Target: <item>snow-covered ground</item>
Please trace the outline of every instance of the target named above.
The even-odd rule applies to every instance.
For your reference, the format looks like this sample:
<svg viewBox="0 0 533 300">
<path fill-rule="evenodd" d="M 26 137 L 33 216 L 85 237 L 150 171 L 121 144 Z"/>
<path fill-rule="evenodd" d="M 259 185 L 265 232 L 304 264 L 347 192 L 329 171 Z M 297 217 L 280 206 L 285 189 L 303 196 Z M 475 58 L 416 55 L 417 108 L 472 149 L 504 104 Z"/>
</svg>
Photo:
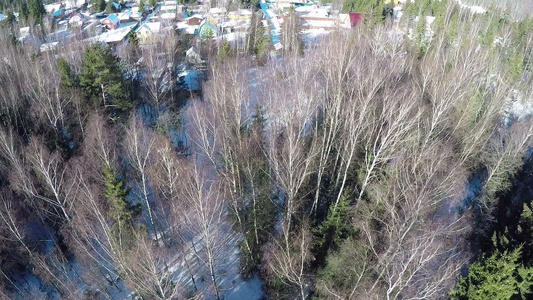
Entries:
<svg viewBox="0 0 533 300">
<path fill-rule="evenodd" d="M 117 29 L 108 31 L 96 37 L 95 38 L 96 41 L 106 42 L 107 43 L 111 43 L 118 42 L 124 39 L 132 30 L 137 24 L 138 23 L 132 23 L 134 24 L 128 24 L 122 25 Z"/>
<path fill-rule="evenodd" d="M 470 10 L 473 14 L 482 14 L 487 12 L 488 11 L 484 8 L 480 6 L 476 5 L 472 5 L 464 4 L 461 0 L 457 0 L 458 4 L 462 7 L 461 8 Z"/>
<path fill-rule="evenodd" d="M 508 123 L 510 119 L 520 119 L 529 116 L 533 115 L 533 99 L 524 99 L 524 97 L 519 94 L 517 90 L 513 90 L 511 95 L 508 99 L 506 107 L 504 116 Z"/>
<path fill-rule="evenodd" d="M 186 89 L 190 90 L 195 91 L 201 90 L 201 86 L 203 78 L 203 71 L 199 70 L 186 70 L 184 71 L 179 73 L 177 77 L 183 78 L 184 81 L 186 86 Z"/>
<path fill-rule="evenodd" d="M 262 290 L 263 282 L 256 276 L 245 282 L 240 276 L 240 272 L 239 263 L 240 255 L 239 243 L 241 240 L 240 236 L 234 233 L 229 222 L 223 221 L 219 228 L 217 239 L 223 242 L 215 247 L 215 258 L 214 263 L 215 267 L 216 279 L 223 298 L 227 300 L 257 300 L 262 298 L 264 294 Z M 176 252 L 174 257 L 170 260 L 175 262 L 169 266 L 168 271 L 172 274 L 171 278 L 182 284 L 193 286 L 193 275 L 195 283 L 197 289 L 203 293 L 203 299 L 214 299 L 215 295 L 213 294 L 212 285 L 206 259 L 203 254 L 204 242 L 199 235 L 186 242 L 190 245 L 182 251 Z"/>
<path fill-rule="evenodd" d="M 323 38 L 329 34 L 330 32 L 326 30 L 323 28 L 317 28 L 315 29 L 307 29 L 302 31 L 303 39 L 304 43 L 308 46 L 311 46 L 319 44 Z"/>
</svg>

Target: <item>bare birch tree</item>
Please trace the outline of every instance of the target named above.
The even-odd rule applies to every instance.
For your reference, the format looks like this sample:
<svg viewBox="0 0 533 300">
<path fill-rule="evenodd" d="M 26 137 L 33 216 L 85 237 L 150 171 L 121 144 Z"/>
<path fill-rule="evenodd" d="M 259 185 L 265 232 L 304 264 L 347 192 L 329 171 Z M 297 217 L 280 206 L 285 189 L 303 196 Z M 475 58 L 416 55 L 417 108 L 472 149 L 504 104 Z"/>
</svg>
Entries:
<svg viewBox="0 0 533 300">
<path fill-rule="evenodd" d="M 50 208 L 49 213 L 54 216 L 69 222 L 71 218 L 72 203 L 71 194 L 75 188 L 76 182 L 68 179 L 67 174 L 67 166 L 62 160 L 60 154 L 56 152 L 50 153 L 45 147 L 43 142 L 37 139 L 33 139 L 26 151 L 29 157 L 29 161 L 33 169 L 37 176 L 37 180 L 41 183 L 44 189 L 44 193 L 36 192 L 32 196 L 49 204 Z"/>
<path fill-rule="evenodd" d="M 190 242 L 190 250 L 197 258 L 207 270 L 207 273 L 210 279 L 212 293 L 217 300 L 222 298 L 220 285 L 221 281 L 220 268 L 223 267 L 222 262 L 222 257 L 227 254 L 227 244 L 230 233 L 230 224 L 225 221 L 224 217 L 226 213 L 223 204 L 222 194 L 220 192 L 220 183 L 216 181 L 208 179 L 208 175 L 204 173 L 196 163 L 193 163 L 184 174 L 182 183 L 183 185 L 182 189 L 183 197 L 187 204 L 186 213 L 183 214 L 185 224 L 192 238 Z"/>
<path fill-rule="evenodd" d="M 156 233 L 159 231 L 158 225 L 155 221 L 154 210 L 152 203 L 153 197 L 148 179 L 148 168 L 153 162 L 156 140 L 155 134 L 148 129 L 140 118 L 140 117 L 134 114 L 131 118 L 128 129 L 126 131 L 125 141 L 127 158 L 134 171 L 139 183 L 138 197 L 145 207 L 148 214 L 151 230 Z"/>
</svg>

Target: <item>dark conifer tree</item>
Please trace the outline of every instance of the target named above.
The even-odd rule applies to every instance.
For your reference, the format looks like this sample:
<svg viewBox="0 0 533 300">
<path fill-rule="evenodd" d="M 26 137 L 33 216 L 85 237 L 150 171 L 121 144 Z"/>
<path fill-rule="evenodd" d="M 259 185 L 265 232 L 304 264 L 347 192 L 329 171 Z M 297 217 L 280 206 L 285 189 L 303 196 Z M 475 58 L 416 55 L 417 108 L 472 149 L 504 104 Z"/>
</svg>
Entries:
<svg viewBox="0 0 533 300">
<path fill-rule="evenodd" d="M 129 111 L 135 105 L 130 96 L 129 90 L 125 83 L 126 82 L 119 63 L 119 59 L 114 55 L 111 48 L 98 45 L 94 45 L 87 48 L 83 59 L 82 68 L 83 70 L 79 78 L 79 83 L 87 96 L 96 99 L 101 99 L 103 102 L 96 101 L 97 106 L 103 105 L 106 108 L 110 109 L 113 115 L 119 114 Z"/>
<path fill-rule="evenodd" d="M 37 24 L 41 24 L 42 26 L 43 20 L 44 15 L 45 17 L 46 12 L 45 8 L 43 4 L 42 0 L 29 0 L 28 3 L 28 7 L 29 15 Z"/>
</svg>

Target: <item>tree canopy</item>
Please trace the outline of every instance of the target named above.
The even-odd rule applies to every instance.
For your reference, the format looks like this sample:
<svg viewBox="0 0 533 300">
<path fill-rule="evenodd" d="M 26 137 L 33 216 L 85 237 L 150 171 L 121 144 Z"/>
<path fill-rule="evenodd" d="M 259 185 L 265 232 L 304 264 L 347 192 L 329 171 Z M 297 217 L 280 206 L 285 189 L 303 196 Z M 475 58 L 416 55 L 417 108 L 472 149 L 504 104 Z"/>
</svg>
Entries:
<svg viewBox="0 0 533 300">
<path fill-rule="evenodd" d="M 129 90 L 125 83 L 125 79 L 121 69 L 119 59 L 113 53 L 111 47 L 103 47 L 99 45 L 94 45 L 87 48 L 83 57 L 82 72 L 79 77 L 79 83 L 87 96 L 96 99 L 101 99 L 104 107 L 109 108 L 113 111 L 124 112 L 128 111 L 134 106 L 134 102 L 130 100 Z"/>
</svg>

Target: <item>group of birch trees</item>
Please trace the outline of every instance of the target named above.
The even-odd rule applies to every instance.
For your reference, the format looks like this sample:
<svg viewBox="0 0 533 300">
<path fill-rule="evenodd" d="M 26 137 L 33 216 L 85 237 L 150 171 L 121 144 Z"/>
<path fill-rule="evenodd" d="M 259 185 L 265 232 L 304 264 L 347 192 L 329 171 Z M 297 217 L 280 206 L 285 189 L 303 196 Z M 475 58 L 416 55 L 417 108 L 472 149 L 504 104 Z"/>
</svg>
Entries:
<svg viewBox="0 0 533 300">
<path fill-rule="evenodd" d="M 510 111 L 509 106 L 531 99 L 531 31 L 512 42 L 522 56 L 517 77 L 509 63 L 509 50 L 499 44 L 481 45 L 486 17 L 477 17 L 467 12 L 454 9 L 443 22 L 459 22 L 468 26 L 444 27 L 428 39 L 422 53 L 418 44 L 393 39 L 383 27 L 361 28 L 349 33 L 333 33 L 318 47 L 306 50 L 303 60 L 296 50 L 281 60 L 260 69 L 252 69 L 240 60 L 229 60 L 213 66 L 205 89 L 204 98 L 189 109 L 193 143 L 215 170 L 228 193 L 235 228 L 244 238 L 241 246 L 243 270 L 261 270 L 270 298 L 371 299 L 436 299 L 445 297 L 472 256 L 468 246 L 473 218 L 488 217 L 520 166 L 529 160 L 528 151 L 532 144 L 533 123 L 527 115 Z M 257 219 L 258 192 L 268 197 L 275 213 L 270 220 Z M 274 223 L 261 247 L 257 247 L 257 222 Z M 503 34 L 517 25 L 509 22 L 499 27 Z M 257 159 L 263 163 L 250 168 Z"/>
<path fill-rule="evenodd" d="M 61 296 L 66 299 L 108 299 L 140 296 L 144 299 L 222 299 L 235 282 L 234 269 L 236 257 L 241 280 L 260 276 L 266 298 L 278 299 L 444 299 L 474 255 L 468 246 L 474 223 L 491 213 L 523 164 L 529 162 L 533 122 L 526 112 L 517 114 L 515 107 L 526 107 L 533 96 L 531 71 L 533 31 L 524 30 L 511 19 L 489 27 L 493 19 L 478 17 L 451 6 L 436 24 L 444 24 L 423 40 L 401 40 L 392 35 L 388 24 L 368 23 L 350 31 L 332 31 L 319 45 L 305 50 L 297 40 L 276 60 L 254 60 L 240 52 L 211 62 L 201 96 L 190 93 L 188 103 L 177 113 L 176 67 L 184 50 L 177 34 L 154 40 L 148 46 L 119 49 L 121 60 L 109 49 L 93 46 L 84 54 L 73 47 L 61 53 L 33 55 L 6 35 L 2 36 L 0 70 L 0 268 L 0 298 Z M 121 97 L 132 100 L 118 112 L 112 107 L 122 99 L 114 96 L 102 69 L 89 77 L 87 64 L 101 56 L 106 71 L 121 69 L 112 78 Z M 24 282 L 36 280 L 41 289 Z M 186 152 L 178 145 L 181 138 L 187 147 Z M 249 50 L 257 56 L 264 49 Z M 500 35 L 508 38 L 494 43 Z"/>
</svg>

